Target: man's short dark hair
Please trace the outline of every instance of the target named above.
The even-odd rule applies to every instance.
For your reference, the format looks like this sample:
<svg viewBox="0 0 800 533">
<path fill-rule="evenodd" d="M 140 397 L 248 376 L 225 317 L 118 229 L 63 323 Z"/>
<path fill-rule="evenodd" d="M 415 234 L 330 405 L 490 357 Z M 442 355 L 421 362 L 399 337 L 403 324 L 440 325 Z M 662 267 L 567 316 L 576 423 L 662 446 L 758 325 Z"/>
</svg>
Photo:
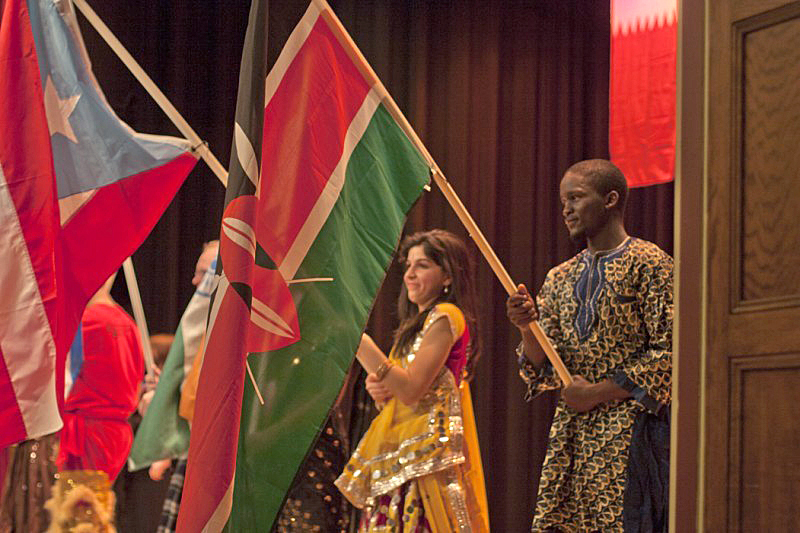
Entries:
<svg viewBox="0 0 800 533">
<path fill-rule="evenodd" d="M 600 159 L 589 159 L 573 164 L 566 172 L 581 175 L 590 179 L 596 191 L 603 197 L 613 190 L 617 191 L 619 198 L 617 206 L 620 212 L 624 212 L 628 193 L 628 187 L 627 182 L 623 174 L 618 167 L 608 160 Z"/>
</svg>

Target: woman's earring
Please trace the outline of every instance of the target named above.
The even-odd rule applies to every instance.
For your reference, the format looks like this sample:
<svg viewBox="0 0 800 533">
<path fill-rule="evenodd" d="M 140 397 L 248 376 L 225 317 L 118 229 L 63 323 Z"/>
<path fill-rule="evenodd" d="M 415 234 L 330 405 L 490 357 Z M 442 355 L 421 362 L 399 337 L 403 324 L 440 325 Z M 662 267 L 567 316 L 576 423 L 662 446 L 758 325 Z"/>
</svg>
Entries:
<svg viewBox="0 0 800 533">
<path fill-rule="evenodd" d="M 449 293 L 450 289 L 449 285 L 445 285 L 443 291 L 444 294 L 447 295 Z"/>
</svg>

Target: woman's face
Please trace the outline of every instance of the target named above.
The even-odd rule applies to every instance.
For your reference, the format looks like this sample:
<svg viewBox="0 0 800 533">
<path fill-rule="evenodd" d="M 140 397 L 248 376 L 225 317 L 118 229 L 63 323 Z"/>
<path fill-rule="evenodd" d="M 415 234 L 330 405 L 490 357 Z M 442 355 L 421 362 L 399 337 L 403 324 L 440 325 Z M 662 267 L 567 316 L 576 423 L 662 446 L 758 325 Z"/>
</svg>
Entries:
<svg viewBox="0 0 800 533">
<path fill-rule="evenodd" d="M 450 277 L 443 268 L 425 255 L 424 248 L 421 244 L 409 248 L 406 263 L 406 269 L 403 279 L 406 287 L 409 300 L 418 306 L 420 311 L 425 309 L 442 293 L 445 286 L 451 283 Z"/>
</svg>

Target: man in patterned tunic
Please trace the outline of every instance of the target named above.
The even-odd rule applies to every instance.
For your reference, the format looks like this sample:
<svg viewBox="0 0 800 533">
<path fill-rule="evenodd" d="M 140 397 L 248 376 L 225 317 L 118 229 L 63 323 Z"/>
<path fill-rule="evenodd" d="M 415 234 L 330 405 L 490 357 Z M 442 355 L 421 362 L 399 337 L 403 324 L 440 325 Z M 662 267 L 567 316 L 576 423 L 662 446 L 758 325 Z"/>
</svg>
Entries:
<svg viewBox="0 0 800 533">
<path fill-rule="evenodd" d="M 586 160 L 569 167 L 560 184 L 563 217 L 572 239 L 586 239 L 586 249 L 549 272 L 534 303 L 524 284 L 507 301 L 507 316 L 519 328 L 523 338 L 518 349 L 520 374 L 528 387 L 527 400 L 546 390 L 563 387 L 527 325 L 536 318 L 573 376 L 573 384 L 563 389 L 554 416 L 541 477 L 532 531 L 590 532 L 623 531 L 623 494 L 625 498 L 625 530 L 638 529 L 644 519 L 657 531 L 666 525 L 665 452 L 668 448 L 668 417 L 671 381 L 672 293 L 672 259 L 654 244 L 628 236 L 622 223 L 628 187 L 619 168 L 605 160 Z M 643 475 L 636 467 L 660 451 L 661 468 Z M 655 479 L 656 490 L 641 487 L 640 480 Z M 656 519 L 629 516 L 629 509 L 641 514 L 643 509 Z M 655 434 L 646 428 L 648 419 L 661 425 Z"/>
</svg>

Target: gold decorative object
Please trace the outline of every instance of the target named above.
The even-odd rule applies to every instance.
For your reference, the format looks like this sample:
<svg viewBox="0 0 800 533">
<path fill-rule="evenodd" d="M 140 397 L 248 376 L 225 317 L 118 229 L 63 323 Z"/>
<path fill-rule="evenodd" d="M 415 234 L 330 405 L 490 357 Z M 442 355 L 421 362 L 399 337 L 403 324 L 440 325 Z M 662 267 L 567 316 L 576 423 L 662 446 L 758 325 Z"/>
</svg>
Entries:
<svg viewBox="0 0 800 533">
<path fill-rule="evenodd" d="M 44 506 L 50 511 L 52 519 L 48 533 L 86 533 L 90 532 L 109 533 L 117 533 L 113 523 L 115 499 L 107 474 L 103 471 L 91 470 L 60 471 L 59 477 L 53 487 L 52 497 Z"/>
</svg>

